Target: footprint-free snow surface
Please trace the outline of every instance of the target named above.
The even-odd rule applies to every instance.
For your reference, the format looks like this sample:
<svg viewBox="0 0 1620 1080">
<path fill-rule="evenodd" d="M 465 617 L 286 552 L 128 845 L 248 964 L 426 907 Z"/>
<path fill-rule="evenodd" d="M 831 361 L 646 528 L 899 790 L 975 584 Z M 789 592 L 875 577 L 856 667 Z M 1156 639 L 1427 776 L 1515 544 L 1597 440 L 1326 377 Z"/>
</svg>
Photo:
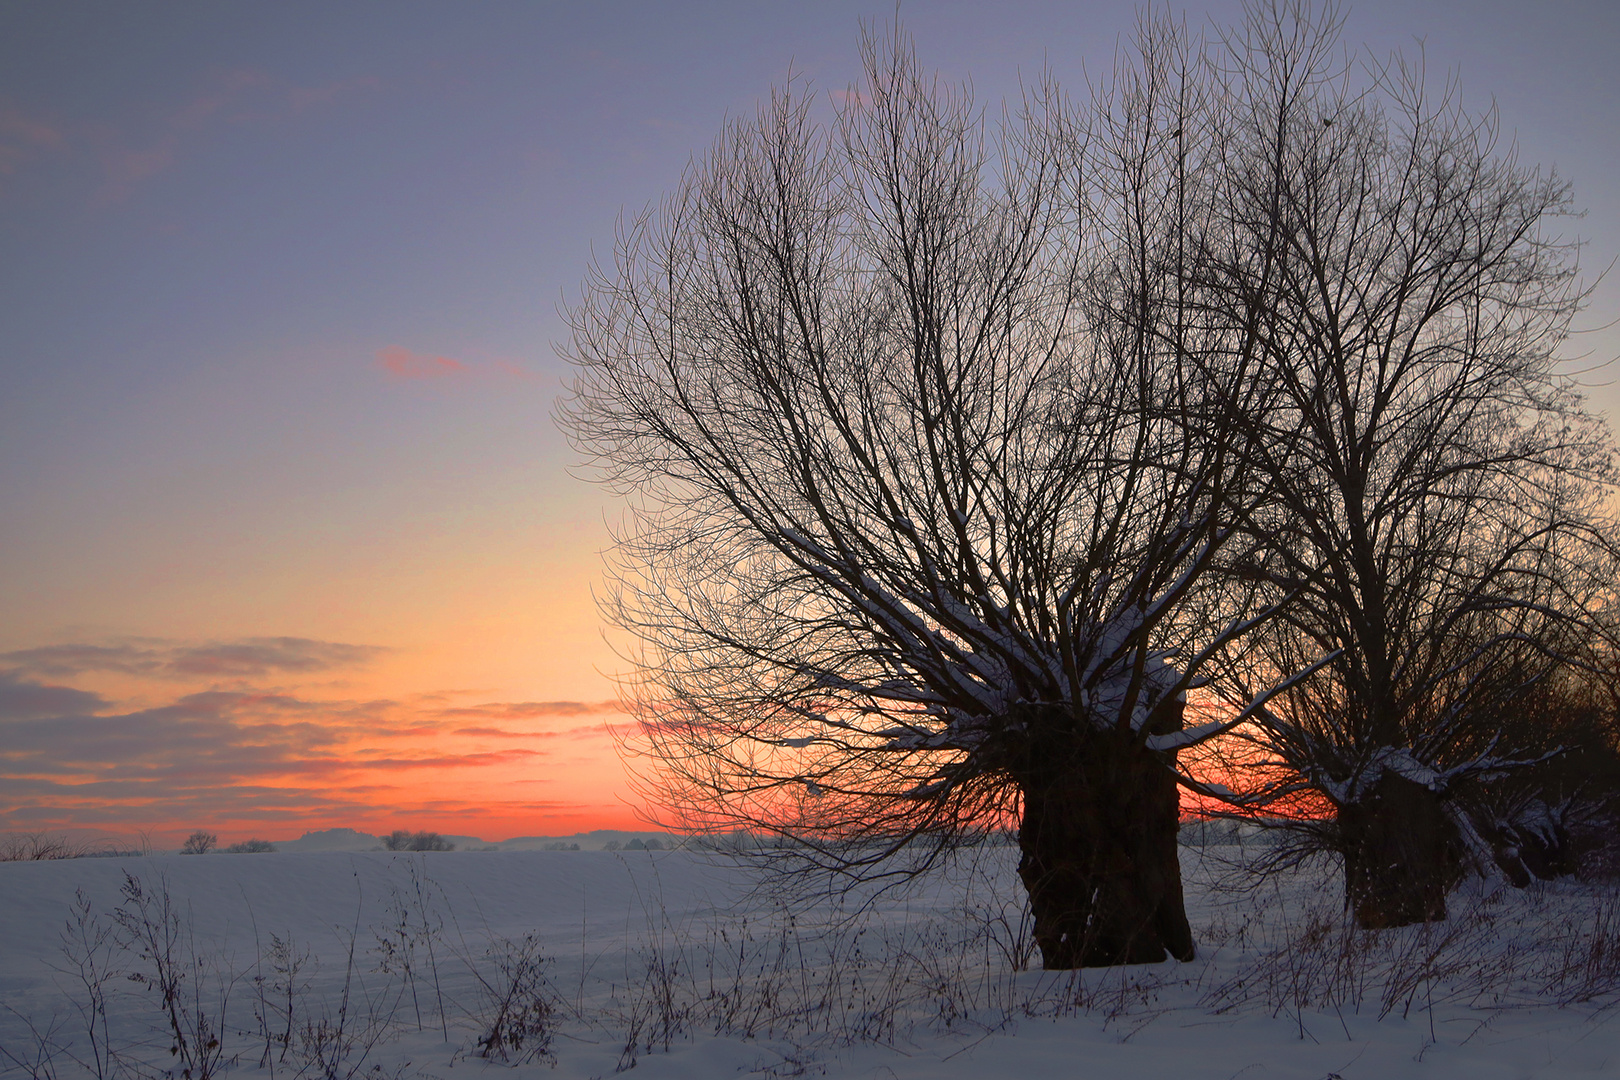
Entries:
<svg viewBox="0 0 1620 1080">
<path fill-rule="evenodd" d="M 1453 897 L 1447 922 L 1372 934 L 1345 927 L 1334 869 L 1325 863 L 1258 880 L 1241 872 L 1247 852 L 1236 846 L 1182 849 L 1198 960 L 1083 973 L 1044 973 L 1032 962 L 1013 848 L 989 846 L 903 897 L 794 906 L 749 891 L 747 873 L 703 854 L 622 852 L 289 853 L 108 858 L 0 864 L 0 1065 L 5 1075 L 49 1077 L 254 1077 L 333 1080 L 504 1075 L 716 1078 L 755 1074 L 875 1078 L 1144 1077 L 1180 1080 L 1620 1076 L 1620 895 L 1612 885 L 1564 882 L 1523 891 L 1474 881 Z"/>
</svg>

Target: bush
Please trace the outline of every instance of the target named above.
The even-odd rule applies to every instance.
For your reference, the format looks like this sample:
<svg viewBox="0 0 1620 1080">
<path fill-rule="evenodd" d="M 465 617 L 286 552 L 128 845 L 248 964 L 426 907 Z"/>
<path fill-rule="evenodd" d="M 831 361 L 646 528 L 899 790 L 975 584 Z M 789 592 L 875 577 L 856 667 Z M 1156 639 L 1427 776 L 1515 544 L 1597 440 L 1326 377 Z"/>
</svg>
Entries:
<svg viewBox="0 0 1620 1080">
<path fill-rule="evenodd" d="M 422 831 L 412 832 L 407 829 L 394 830 L 389 836 L 383 838 L 384 847 L 390 851 L 404 851 L 417 852 L 454 850 L 454 845 L 435 832 Z"/>
<path fill-rule="evenodd" d="M 1455 800 L 1479 841 L 1473 856 L 1481 873 L 1496 869 L 1517 887 L 1574 873 L 1590 877 L 1614 876 L 1613 868 L 1620 864 L 1615 825 L 1620 822 L 1620 715 L 1610 677 L 1566 671 L 1530 687 L 1490 722 L 1497 735 L 1475 752 L 1533 763 L 1458 783 Z"/>
<path fill-rule="evenodd" d="M 535 934 L 530 933 L 520 941 L 495 939 L 486 952 L 486 958 L 494 963 L 487 976 L 482 968 L 473 970 L 486 999 L 486 1007 L 481 1016 L 482 1032 L 476 1041 L 478 1056 L 512 1065 L 544 1062 L 556 1065 L 550 1050 L 553 1034 L 555 1008 L 543 972 L 544 958 Z"/>
<path fill-rule="evenodd" d="M 273 843 L 259 839 L 249 839 L 231 845 L 224 849 L 227 853 L 267 853 L 276 851 Z"/>
<path fill-rule="evenodd" d="M 63 838 L 44 833 L 33 833 L 8 836 L 0 840 L 0 862 L 17 861 L 53 860 L 82 857 L 91 853 L 85 846 Z"/>
<path fill-rule="evenodd" d="M 190 835 L 180 849 L 180 854 L 203 854 L 214 848 L 218 842 L 217 835 L 201 830 L 197 830 Z"/>
</svg>

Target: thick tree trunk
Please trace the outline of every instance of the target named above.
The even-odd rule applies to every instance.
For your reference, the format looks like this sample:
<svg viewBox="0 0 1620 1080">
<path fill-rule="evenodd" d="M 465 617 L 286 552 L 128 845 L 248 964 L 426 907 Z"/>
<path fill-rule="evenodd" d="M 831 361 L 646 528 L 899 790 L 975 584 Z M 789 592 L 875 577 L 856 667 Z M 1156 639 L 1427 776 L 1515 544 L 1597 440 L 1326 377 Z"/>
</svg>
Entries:
<svg viewBox="0 0 1620 1080">
<path fill-rule="evenodd" d="M 1019 872 L 1030 898 L 1036 940 L 1046 969 L 1161 962 L 1168 955 L 1187 962 L 1194 958 L 1193 940 L 1184 905 L 1177 845 L 1179 798 L 1174 776 L 1160 757 L 1128 739 L 1108 734 L 1088 734 L 1082 737 L 1032 739 L 1030 760 L 1020 772 L 1023 806 Z"/>
<path fill-rule="evenodd" d="M 1446 896 L 1459 879 L 1463 863 L 1461 838 L 1439 795 L 1422 784 L 1386 770 L 1365 800 L 1340 808 L 1338 822 L 1345 867 L 1347 902 L 1362 929 L 1380 929 L 1446 919 Z"/>
</svg>

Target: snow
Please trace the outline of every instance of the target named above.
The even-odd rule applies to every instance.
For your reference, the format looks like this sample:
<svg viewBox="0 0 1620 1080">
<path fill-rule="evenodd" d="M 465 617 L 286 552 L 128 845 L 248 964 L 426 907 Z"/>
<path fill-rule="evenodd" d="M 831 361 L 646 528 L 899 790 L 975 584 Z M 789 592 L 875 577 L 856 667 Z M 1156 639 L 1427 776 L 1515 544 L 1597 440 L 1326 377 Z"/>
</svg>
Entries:
<svg viewBox="0 0 1620 1080">
<path fill-rule="evenodd" d="M 1444 785 L 1441 774 L 1431 767 L 1415 758 L 1410 751 L 1404 748 L 1384 747 L 1376 754 L 1372 763 L 1364 774 L 1364 783 L 1373 783 L 1382 772 L 1390 772 L 1431 790 L 1440 791 Z"/>
<path fill-rule="evenodd" d="M 1345 780 L 1337 780 L 1324 776 L 1316 777 L 1324 790 L 1335 802 L 1341 805 L 1357 802 L 1378 783 L 1386 771 L 1434 791 L 1444 790 L 1448 777 L 1417 759 L 1408 749 L 1387 746 L 1378 748 L 1352 776 Z"/>
<path fill-rule="evenodd" d="M 498 981 L 497 955 L 534 933 L 555 1003 L 554 1067 L 535 1061 L 512 1070 L 524 1076 L 601 1077 L 630 1064 L 644 1078 L 708 1078 L 766 1073 L 900 1080 L 1065 1076 L 1210 1078 L 1582 1077 L 1620 1075 L 1620 890 L 1570 881 L 1519 891 L 1475 880 L 1454 895 L 1447 923 L 1367 935 L 1344 930 L 1336 875 L 1319 864 L 1257 884 L 1235 872 L 1255 849 L 1222 844 L 1181 850 L 1198 960 L 1078 974 L 1012 971 L 1005 959 L 1026 933 L 1012 847 L 988 847 L 922 892 L 877 904 L 855 922 L 835 923 L 832 903 L 793 912 L 747 892 L 743 871 L 694 852 L 324 852 L 85 859 L 0 865 L 0 1046 L 25 1059 L 37 1043 L 21 1018 L 64 1045 L 82 1030 L 61 934 L 80 888 L 104 924 L 129 873 L 150 893 L 166 888 L 181 916 L 196 978 L 231 987 L 224 1037 L 226 1074 L 265 1078 L 253 976 L 275 981 L 263 958 L 273 936 L 309 951 L 300 1016 L 332 1019 L 347 974 L 358 1002 L 387 1022 L 372 1029 L 375 1045 L 304 1076 L 433 1077 L 507 1070 L 472 1056 L 490 1007 L 477 980 Z M 175 1066 L 151 1024 L 161 1016 L 138 982 L 109 982 L 112 1038 L 161 1071 Z M 382 967 L 383 941 L 415 941 L 415 993 Z M 85 1075 L 57 1052 L 57 1076 Z M 291 1056 L 273 1075 L 297 1076 Z M 667 1050 L 659 1025 L 673 1017 Z"/>
</svg>

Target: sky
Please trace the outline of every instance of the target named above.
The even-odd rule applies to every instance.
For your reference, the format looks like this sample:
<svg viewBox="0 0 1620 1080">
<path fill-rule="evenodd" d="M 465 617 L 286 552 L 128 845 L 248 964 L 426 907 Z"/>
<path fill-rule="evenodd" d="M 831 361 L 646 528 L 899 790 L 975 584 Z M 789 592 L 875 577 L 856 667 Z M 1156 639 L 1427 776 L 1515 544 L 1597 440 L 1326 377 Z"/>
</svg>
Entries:
<svg viewBox="0 0 1620 1080">
<path fill-rule="evenodd" d="M 199 827 L 231 840 L 342 826 L 376 832 L 405 827 L 495 839 L 641 825 L 632 770 L 615 752 L 617 651 L 593 601 L 618 504 L 569 471 L 578 462 L 551 417 L 567 376 L 565 312 L 593 256 L 611 254 L 615 223 L 668 193 L 729 117 L 749 115 L 790 72 L 829 94 L 856 80 L 860 28 L 894 18 L 893 3 L 100 3 L 12 0 L 0 19 L 0 832 L 75 829 L 170 843 Z M 1566 351 L 1597 412 L 1617 414 L 1620 288 L 1609 268 L 1620 254 L 1620 4 L 1370 0 L 1345 6 L 1344 41 L 1376 57 L 1421 51 L 1436 79 L 1455 72 L 1467 106 L 1499 109 L 1505 143 L 1573 181 L 1591 300 Z M 1108 70 L 1137 17 L 1131 2 L 906 2 L 898 8 L 922 61 L 993 109 L 1044 67 L 1073 91 Z M 1240 5 L 1216 1 L 1182 10 L 1195 30 L 1232 24 Z"/>
</svg>

